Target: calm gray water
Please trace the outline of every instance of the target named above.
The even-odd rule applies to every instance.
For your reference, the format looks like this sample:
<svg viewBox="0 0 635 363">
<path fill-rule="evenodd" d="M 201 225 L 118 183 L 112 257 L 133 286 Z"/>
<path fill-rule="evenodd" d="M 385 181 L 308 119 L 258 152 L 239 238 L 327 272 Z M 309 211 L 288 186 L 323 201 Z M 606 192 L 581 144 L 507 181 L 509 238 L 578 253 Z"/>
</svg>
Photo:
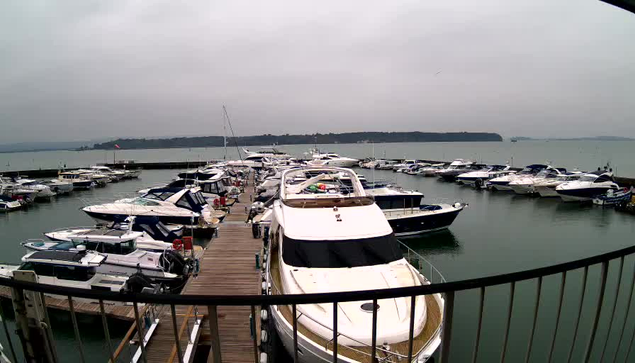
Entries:
<svg viewBox="0 0 635 363">
<path fill-rule="evenodd" d="M 430 260 L 450 281 L 504 273 L 554 264 L 618 249 L 632 244 L 635 233 L 635 217 L 589 205 L 565 204 L 556 199 L 551 200 L 474 190 L 429 178 L 411 176 L 384 171 L 359 170 L 369 179 L 393 180 L 405 187 L 423 192 L 427 203 L 461 201 L 469 204 L 449 230 L 406 241 L 409 245 Z M 141 188 L 171 179 L 177 171 L 144 171 L 141 179 L 109 185 L 105 188 L 58 198 L 50 203 L 39 204 L 28 210 L 0 216 L 0 233 L 3 237 L 2 261 L 18 263 L 24 251 L 17 243 L 28 238 L 42 238 L 41 233 L 59 227 L 87 224 L 93 222 L 79 209 L 86 204 L 110 200 L 127 195 Z M 482 363 L 500 359 L 509 293 L 509 285 L 486 290 L 484 323 L 479 356 Z M 512 326 L 506 362 L 524 361 L 533 309 L 536 281 L 518 283 L 516 290 Z M 453 337 L 453 362 L 463 362 L 471 360 L 478 306 L 478 290 L 457 293 Z M 531 362 L 545 362 L 553 330 L 559 277 L 551 277 L 544 280 L 539 319 Z M 571 341 L 570 336 L 578 309 L 581 271 L 569 274 L 555 362 L 565 361 Z M 579 361 L 588 336 L 593 305 L 597 296 L 598 267 L 590 270 L 583 318 L 572 361 Z M 84 318 L 80 327 L 84 340 L 94 357 L 105 360 L 107 355 L 98 319 Z M 57 313 L 53 323 L 59 343 L 65 347 L 60 350 L 65 362 L 78 360 L 67 313 Z M 611 264 L 609 281 L 597 344 L 603 344 L 608 323 L 608 309 L 613 302 L 617 264 Z M 634 259 L 627 258 L 624 270 L 623 290 L 620 296 L 613 335 L 623 319 L 626 295 L 633 273 Z M 123 335 L 129 325 L 113 323 L 111 330 L 114 340 Z M 419 157 L 444 158 L 431 150 L 417 152 Z M 616 334 L 607 349 L 610 359 L 615 351 Z M 342 147 L 359 148 L 360 153 L 367 151 L 369 145 L 341 145 Z M 627 340 L 633 330 L 634 319 L 630 319 L 626 332 Z M 619 361 L 624 359 L 627 344 L 623 343 Z M 0 339 L 6 348 L 4 334 L 0 333 Z M 522 142 L 508 148 L 525 147 Z M 447 159 L 461 155 L 452 153 Z M 596 352 L 592 361 L 599 360 Z M 390 145 L 396 149 L 403 145 Z"/>
<path fill-rule="evenodd" d="M 416 158 L 436 160 L 451 160 L 457 158 L 465 158 L 488 163 L 511 163 L 515 166 L 522 166 L 533 163 L 551 163 L 559 167 L 576 168 L 583 170 L 594 170 L 599 166 L 610 162 L 619 176 L 635 177 L 635 159 L 631 156 L 635 147 L 635 141 L 616 141 L 612 142 L 592 141 L 520 141 L 516 143 L 506 142 L 489 142 L 417 143 L 317 145 L 322 149 L 336 152 L 353 157 L 362 158 L 371 156 L 393 158 Z M 224 148 L 208 148 L 139 150 L 95 151 L 68 151 L 13 153 L 0 154 L 0 171 L 57 168 L 64 166 L 71 167 L 87 166 L 99 162 L 111 162 L 115 159 L 120 160 L 132 160 L 152 162 L 165 161 L 197 161 L 224 158 Z M 290 145 L 279 147 L 297 157 L 301 157 L 313 145 Z M 228 147 L 228 156 L 231 159 L 239 158 L 235 147 Z"/>
</svg>

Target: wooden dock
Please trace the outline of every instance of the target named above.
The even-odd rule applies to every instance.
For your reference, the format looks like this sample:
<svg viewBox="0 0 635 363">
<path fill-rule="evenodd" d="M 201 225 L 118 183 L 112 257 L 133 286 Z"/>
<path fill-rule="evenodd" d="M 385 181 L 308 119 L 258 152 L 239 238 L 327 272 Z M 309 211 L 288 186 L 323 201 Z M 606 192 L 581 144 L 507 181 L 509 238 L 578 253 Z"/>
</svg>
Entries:
<svg viewBox="0 0 635 363">
<path fill-rule="evenodd" d="M 250 187 L 231 208 L 231 212 L 220 226 L 218 237 L 213 239 L 205 250 L 200 261 L 201 270 L 198 276 L 190 279 L 181 294 L 236 295 L 252 295 L 260 293 L 260 281 L 259 272 L 255 264 L 255 256 L 262 248 L 262 240 L 253 238 L 250 226 L 245 223 L 252 193 L 254 188 Z M 254 342 L 251 336 L 250 321 L 251 307 L 218 307 L 217 315 L 222 361 L 235 363 L 254 362 Z M 147 362 L 178 362 L 175 335 L 170 309 L 166 307 L 160 315 L 160 321 L 152 337 L 146 347 Z M 176 310 L 177 329 L 182 352 L 185 352 L 194 324 L 194 307 L 180 305 Z M 203 319 L 199 335 L 193 342 L 195 346 L 212 346 L 207 307 L 199 306 L 197 316 Z M 208 357 L 210 362 L 214 354 L 210 353 Z M 259 325 L 258 316 L 253 320 Z"/>
</svg>

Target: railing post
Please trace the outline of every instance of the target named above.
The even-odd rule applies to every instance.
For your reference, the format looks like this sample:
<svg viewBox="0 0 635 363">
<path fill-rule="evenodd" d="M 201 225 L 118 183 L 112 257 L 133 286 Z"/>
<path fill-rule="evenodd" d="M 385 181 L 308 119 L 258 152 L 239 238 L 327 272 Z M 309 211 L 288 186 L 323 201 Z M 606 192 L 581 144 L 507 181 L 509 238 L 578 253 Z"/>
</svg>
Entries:
<svg viewBox="0 0 635 363">
<path fill-rule="evenodd" d="M 510 285 L 510 297 L 509 301 L 508 314 L 506 324 L 505 333 L 502 352 L 501 354 L 500 363 L 504 363 L 506 355 L 507 347 L 511 324 L 511 320 L 513 311 L 513 307 L 515 291 L 515 280 Z"/>
<path fill-rule="evenodd" d="M 588 265 L 584 269 L 582 286 L 582 290 L 581 292 L 579 309 L 573 334 L 573 338 L 569 352 L 567 358 L 566 362 L 571 362 L 571 360 L 575 345 L 581 316 L 582 314 L 584 299 L 585 298 L 586 286 L 588 275 Z"/>
<path fill-rule="evenodd" d="M 371 348 L 371 362 L 375 362 L 376 358 L 376 346 L 377 340 L 376 342 L 377 334 L 377 299 L 373 299 L 372 322 L 372 334 L 371 341 L 372 339 Z"/>
<path fill-rule="evenodd" d="M 338 333 L 338 304 L 337 302 L 333 302 L 333 363 L 337 363 L 338 345 L 337 339 Z"/>
<path fill-rule="evenodd" d="M 597 307 L 590 334 L 585 351 L 584 358 L 584 362 L 589 362 L 598 325 L 602 309 L 602 305 L 606 288 L 607 273 L 609 261 L 602 262 L 601 273 L 600 288 L 597 303 Z"/>
<path fill-rule="evenodd" d="M 81 362 L 85 362 L 85 356 L 83 348 L 83 346 L 81 338 L 77 321 L 73 303 L 72 296 L 69 295 L 68 298 L 69 309 L 70 311 L 72 323 L 75 335 L 76 341 L 77 339 Z"/>
<path fill-rule="evenodd" d="M 5 316 L 4 311 L 2 307 L 2 304 L 0 302 L 0 320 L 2 321 L 4 332 L 8 342 L 13 361 L 17 363 L 18 361 L 12 341 L 7 325 Z"/>
<path fill-rule="evenodd" d="M 540 305 L 540 301 L 542 286 L 543 278 L 542 276 L 538 278 L 536 296 L 534 313 L 532 326 L 530 334 L 530 337 L 527 350 L 525 362 L 529 363 L 534 337 L 537 320 Z"/>
<path fill-rule="evenodd" d="M 213 363 L 222 363 L 221 349 L 220 336 L 219 332 L 218 323 L 217 307 L 211 304 L 208 308 L 208 319 L 210 327 L 211 340 L 211 344 Z"/>
<path fill-rule="evenodd" d="M 449 292 L 445 293 L 445 299 L 443 319 L 442 347 L 440 361 L 441 363 L 445 363 L 449 362 L 450 353 L 451 337 L 452 323 L 454 304 L 454 290 Z"/>
<path fill-rule="evenodd" d="M 103 300 L 99 299 L 100 310 L 100 314 L 102 319 L 102 323 L 104 331 L 104 335 L 109 349 L 110 362 L 114 363 L 115 361 L 114 352 L 109 331 L 107 317 L 106 317 L 104 305 Z"/>
<path fill-rule="evenodd" d="M 485 289 L 484 287 L 480 287 L 480 292 L 479 315 L 477 329 L 477 336 L 476 334 L 472 363 L 476 363 L 477 361 L 478 354 L 480 342 L 480 336 L 482 328 L 482 322 L 484 305 Z"/>
<path fill-rule="evenodd" d="M 615 313 L 620 294 L 620 290 L 622 279 L 624 263 L 624 255 L 620 259 L 620 263 L 619 267 L 618 278 L 615 293 L 614 303 L 613 304 L 606 336 L 603 347 L 601 352 L 600 361 L 604 361 L 604 358 L 611 331 L 615 316 Z"/>
<path fill-rule="evenodd" d="M 176 312 L 175 305 L 171 303 L 170 307 L 171 311 L 171 316 L 173 328 L 173 332 L 175 339 L 176 351 L 178 358 L 179 363 L 184 363 L 183 360 L 183 355 L 180 343 L 180 338 L 177 326 Z M 187 319 L 187 315 L 185 318 Z"/>
<path fill-rule="evenodd" d="M 144 363 L 147 363 L 147 358 L 145 348 L 144 334 L 141 323 L 138 309 L 138 305 L 137 302 L 133 302 L 133 307 L 135 318 L 136 325 L 137 329 L 137 333 L 139 337 L 139 344 L 141 353 L 141 357 Z"/>
<path fill-rule="evenodd" d="M 252 339 L 253 343 L 253 345 L 254 363 L 258 363 L 258 344 L 257 337 L 258 333 L 257 324 L 258 318 L 257 320 L 255 306 L 251 304 L 251 312 L 253 324 L 254 334 Z M 271 337 L 267 337 L 268 340 Z"/>
<path fill-rule="evenodd" d="M 412 362 L 413 351 L 414 331 L 415 314 L 416 306 L 416 295 L 411 296 L 410 309 L 410 318 L 409 329 L 408 352 L 408 362 Z M 424 295 L 424 302 L 426 298 Z"/>
<path fill-rule="evenodd" d="M 633 296 L 633 293 L 635 289 L 635 267 L 633 270 L 633 276 L 630 287 L 628 301 L 626 305 L 626 309 L 624 317 L 620 331 L 620 336 L 616 348 L 615 354 L 613 358 L 613 363 L 616 362 L 619 351 L 624 335 L 625 328 L 629 317 L 630 312 L 630 308 Z M 629 343 L 629 348 L 632 344 L 632 340 L 630 345 Z M 635 331 L 634 334 L 635 337 Z M 629 350 L 630 352 L 630 347 Z"/>
<path fill-rule="evenodd" d="M 298 346 L 297 331 L 298 333 L 297 324 L 297 308 L 296 304 L 292 304 L 293 323 L 293 335 L 294 363 L 295 363 L 299 362 L 298 357 Z"/>
<path fill-rule="evenodd" d="M 562 273 L 558 306 L 555 324 L 554 331 L 550 347 L 547 363 L 551 363 L 555 347 L 555 344 L 557 336 L 561 314 L 563 301 L 564 297 L 564 292 L 566 284 L 566 279 L 567 273 L 566 271 Z"/>
</svg>

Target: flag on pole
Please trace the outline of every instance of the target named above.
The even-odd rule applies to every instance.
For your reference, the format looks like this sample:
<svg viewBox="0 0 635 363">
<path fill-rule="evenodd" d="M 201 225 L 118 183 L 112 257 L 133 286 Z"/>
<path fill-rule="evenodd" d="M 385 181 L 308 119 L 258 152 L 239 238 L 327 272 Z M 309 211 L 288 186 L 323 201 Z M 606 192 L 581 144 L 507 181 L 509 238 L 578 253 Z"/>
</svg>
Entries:
<svg viewBox="0 0 635 363">
<path fill-rule="evenodd" d="M 120 146 L 117 144 L 116 144 L 113 146 L 117 149 L 120 149 Z"/>
</svg>

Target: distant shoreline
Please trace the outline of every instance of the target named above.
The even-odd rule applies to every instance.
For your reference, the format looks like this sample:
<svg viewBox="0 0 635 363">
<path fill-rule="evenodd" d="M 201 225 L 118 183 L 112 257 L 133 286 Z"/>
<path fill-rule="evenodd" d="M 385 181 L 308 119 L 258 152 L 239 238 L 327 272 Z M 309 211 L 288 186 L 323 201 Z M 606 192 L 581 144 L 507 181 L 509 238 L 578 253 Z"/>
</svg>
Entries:
<svg viewBox="0 0 635 363">
<path fill-rule="evenodd" d="M 498 133 L 475 132 L 434 133 L 423 132 L 356 132 L 352 133 L 341 133 L 292 135 L 288 134 L 280 135 L 274 135 L 268 134 L 252 136 L 227 137 L 227 146 L 233 146 L 237 145 L 245 147 L 267 145 L 298 145 L 333 144 L 380 143 L 427 142 L 500 142 L 504 140 Z M 218 147 L 223 147 L 225 138 L 221 136 L 207 136 L 203 137 L 186 137 L 155 139 L 134 138 L 128 139 L 119 139 L 94 145 L 92 149 L 96 150 L 127 149 L 152 149 L 175 148 Z"/>
</svg>

